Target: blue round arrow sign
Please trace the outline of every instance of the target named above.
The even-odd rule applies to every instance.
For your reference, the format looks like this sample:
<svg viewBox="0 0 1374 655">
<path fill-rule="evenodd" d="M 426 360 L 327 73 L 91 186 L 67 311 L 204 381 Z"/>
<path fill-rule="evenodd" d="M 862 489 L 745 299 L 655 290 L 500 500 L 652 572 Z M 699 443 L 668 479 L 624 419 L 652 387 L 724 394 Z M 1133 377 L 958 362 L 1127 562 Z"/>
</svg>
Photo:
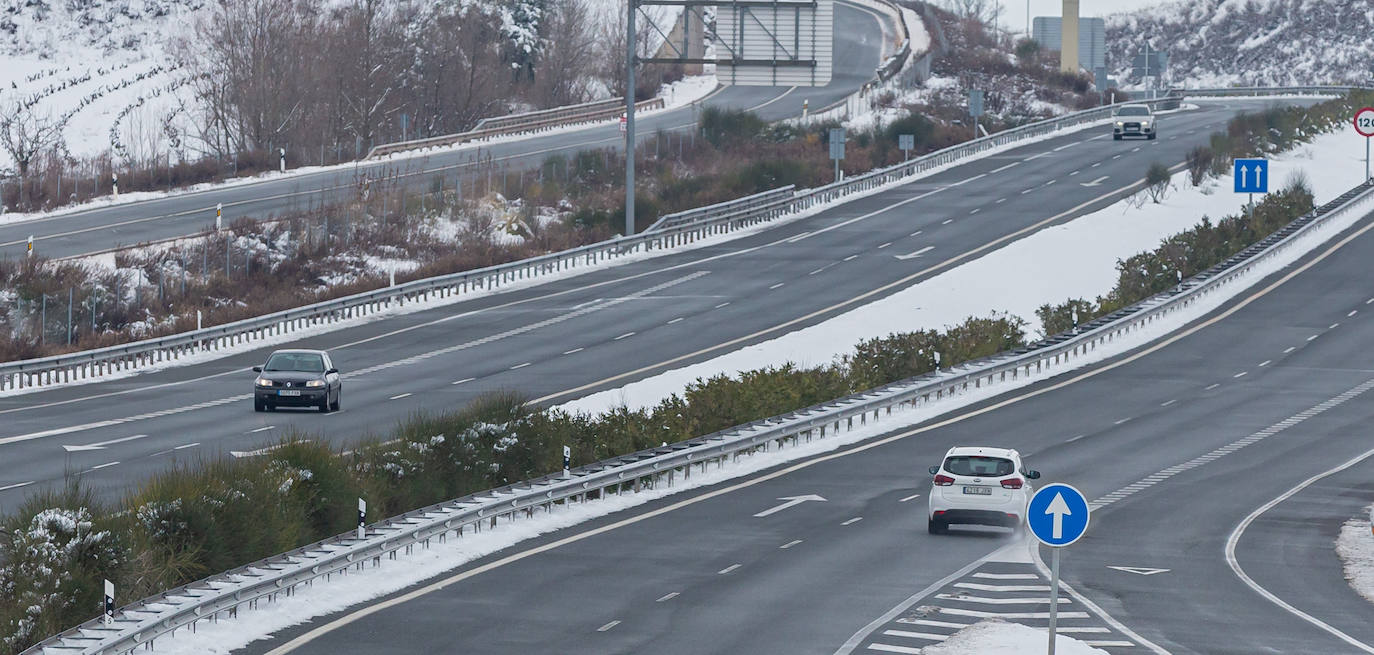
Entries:
<svg viewBox="0 0 1374 655">
<path fill-rule="evenodd" d="M 1062 547 L 1074 543 L 1085 533 L 1089 522 L 1090 511 L 1085 496 L 1072 486 L 1060 483 L 1053 483 L 1040 488 L 1030 500 L 1026 514 L 1027 527 L 1041 543 L 1053 547 Z"/>
</svg>

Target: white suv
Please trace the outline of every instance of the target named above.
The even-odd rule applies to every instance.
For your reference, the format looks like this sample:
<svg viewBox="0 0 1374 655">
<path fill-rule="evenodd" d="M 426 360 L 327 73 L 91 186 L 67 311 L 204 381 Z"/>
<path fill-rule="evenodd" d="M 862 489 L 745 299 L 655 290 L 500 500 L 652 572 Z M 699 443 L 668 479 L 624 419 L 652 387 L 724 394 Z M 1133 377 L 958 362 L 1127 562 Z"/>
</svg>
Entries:
<svg viewBox="0 0 1374 655">
<path fill-rule="evenodd" d="M 934 482 L 928 500 L 928 531 L 932 534 L 943 534 L 950 524 L 971 524 L 994 525 L 1018 528 L 1024 517 L 1032 489 L 1027 481 L 1040 478 L 1039 472 L 1025 469 L 1017 450 L 983 447 L 954 447 L 947 452 L 941 465 L 929 467 Z"/>
<path fill-rule="evenodd" d="M 1121 140 L 1127 136 L 1143 136 L 1150 140 L 1156 139 L 1158 135 L 1158 121 L 1148 105 L 1142 104 L 1132 104 L 1122 106 L 1115 111 L 1113 117 L 1113 134 L 1114 140 Z"/>
</svg>

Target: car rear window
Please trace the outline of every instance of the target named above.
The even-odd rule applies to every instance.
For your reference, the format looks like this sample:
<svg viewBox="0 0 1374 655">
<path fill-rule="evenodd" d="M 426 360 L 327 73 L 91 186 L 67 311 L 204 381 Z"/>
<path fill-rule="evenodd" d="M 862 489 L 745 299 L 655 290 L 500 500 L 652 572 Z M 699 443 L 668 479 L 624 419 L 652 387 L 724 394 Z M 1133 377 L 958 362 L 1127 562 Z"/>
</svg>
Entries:
<svg viewBox="0 0 1374 655">
<path fill-rule="evenodd" d="M 945 470 L 956 475 L 971 476 L 997 477 L 1011 475 L 1015 472 L 1013 461 L 1003 458 L 984 456 L 951 456 L 946 459 L 944 465 Z"/>
<path fill-rule="evenodd" d="M 315 372 L 324 372 L 323 358 L 319 354 L 300 353 L 276 353 L 271 356 L 264 368 L 268 371 Z"/>
</svg>

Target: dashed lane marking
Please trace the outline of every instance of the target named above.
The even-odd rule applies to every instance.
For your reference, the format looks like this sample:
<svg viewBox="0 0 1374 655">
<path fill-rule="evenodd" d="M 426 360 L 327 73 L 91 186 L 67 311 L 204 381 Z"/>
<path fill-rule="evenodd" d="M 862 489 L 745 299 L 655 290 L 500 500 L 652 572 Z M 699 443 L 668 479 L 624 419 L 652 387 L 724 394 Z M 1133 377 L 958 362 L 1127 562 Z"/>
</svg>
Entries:
<svg viewBox="0 0 1374 655">
<path fill-rule="evenodd" d="M 661 603 L 674 598 L 680 595 L 679 592 L 671 592 L 659 598 L 655 602 Z"/>
<path fill-rule="evenodd" d="M 862 521 L 863 517 L 855 517 L 845 521 L 840 525 L 846 526 Z"/>
<path fill-rule="evenodd" d="M 718 570 L 718 574 L 723 575 L 728 574 L 738 569 L 743 565 L 740 564 L 734 564 L 719 571 Z"/>
<path fill-rule="evenodd" d="M 469 382 L 474 381 L 476 378 L 469 377 L 452 382 L 451 385 L 460 385 Z M 564 353 L 567 354 L 569 353 Z"/>
<path fill-rule="evenodd" d="M 918 493 L 902 498 L 898 502 L 904 503 L 914 499 L 918 498 L 922 495 Z"/>
<path fill-rule="evenodd" d="M 794 540 L 787 543 L 780 546 L 779 545 L 779 549 L 788 549 L 799 544 L 803 543 L 803 540 Z"/>
<path fill-rule="evenodd" d="M 622 622 L 619 620 L 613 620 L 598 628 L 597 631 L 600 632 L 604 632 L 608 631 L 612 629 Z"/>
</svg>

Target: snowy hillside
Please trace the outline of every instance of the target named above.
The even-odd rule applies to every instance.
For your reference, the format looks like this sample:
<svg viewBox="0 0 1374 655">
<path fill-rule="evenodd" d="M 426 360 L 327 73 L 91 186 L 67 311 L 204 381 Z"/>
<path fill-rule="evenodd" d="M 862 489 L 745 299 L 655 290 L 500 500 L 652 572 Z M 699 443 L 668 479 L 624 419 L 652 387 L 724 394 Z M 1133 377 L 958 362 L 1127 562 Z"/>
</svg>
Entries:
<svg viewBox="0 0 1374 655">
<path fill-rule="evenodd" d="M 1147 35 L 1153 48 L 1162 48 L 1169 52 L 1169 83 L 1176 86 L 1268 85 L 1370 82 L 1374 77 L 1374 68 L 1369 61 L 1374 45 L 1369 36 L 1374 30 L 1374 3 L 1350 0 L 1185 0 L 1107 17 L 1107 62 L 1115 77 L 1130 85 L 1140 82 L 1130 76 L 1131 57 L 1142 50 Z"/>
</svg>

